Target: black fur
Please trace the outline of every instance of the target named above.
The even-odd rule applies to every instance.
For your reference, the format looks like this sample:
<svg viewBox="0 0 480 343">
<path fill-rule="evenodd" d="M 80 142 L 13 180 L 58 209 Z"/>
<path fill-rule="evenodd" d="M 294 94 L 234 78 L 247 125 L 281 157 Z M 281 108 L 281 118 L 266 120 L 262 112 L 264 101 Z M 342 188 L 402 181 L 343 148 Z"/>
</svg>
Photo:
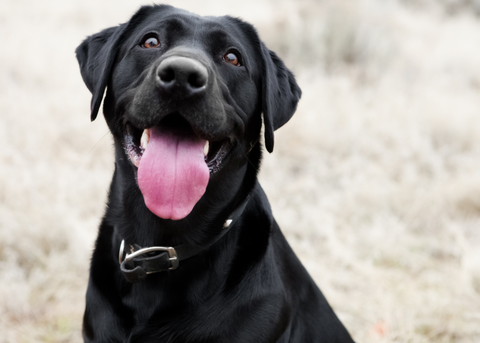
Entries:
<svg viewBox="0 0 480 343">
<path fill-rule="evenodd" d="M 95 119 L 105 91 L 104 114 L 115 141 L 115 169 L 109 193 L 107 209 L 101 224 L 92 259 L 83 326 L 84 342 L 302 342 L 352 342 L 351 338 L 287 243 L 272 215 L 268 201 L 257 180 L 261 157 L 260 134 L 263 114 L 266 148 L 270 153 L 273 149 L 274 131 L 288 121 L 295 111 L 301 92 L 292 74 L 274 52 L 267 49 L 251 25 L 233 17 L 202 17 L 168 6 L 144 6 L 127 23 L 104 30 L 87 38 L 76 50 L 82 76 L 92 94 L 91 119 Z M 124 135 L 127 122 L 140 131 L 173 117 L 189 125 L 196 135 L 213 142 L 230 141 L 230 151 L 218 168 L 212 171 L 206 192 L 187 217 L 177 221 L 161 219 L 147 209 L 136 181 L 136 168 L 130 161 L 124 149 Z M 119 270 L 118 251 L 122 239 L 143 246 L 175 246 L 186 242 L 200 244 L 207 242 L 219 232 L 229 213 L 249 195 L 250 200 L 241 217 L 224 237 L 202 253 L 181 262 L 177 270 L 151 274 L 141 283 L 128 283 Z M 155 69 L 167 56 L 182 56 L 199 61 L 209 70 L 208 86 L 204 94 L 194 97 L 163 95 L 155 88 Z M 160 46 L 154 49 L 144 49 L 141 45 L 146 35 L 152 32 L 159 36 Z M 231 49 L 241 56 L 241 67 L 225 63 L 222 56 Z"/>
</svg>

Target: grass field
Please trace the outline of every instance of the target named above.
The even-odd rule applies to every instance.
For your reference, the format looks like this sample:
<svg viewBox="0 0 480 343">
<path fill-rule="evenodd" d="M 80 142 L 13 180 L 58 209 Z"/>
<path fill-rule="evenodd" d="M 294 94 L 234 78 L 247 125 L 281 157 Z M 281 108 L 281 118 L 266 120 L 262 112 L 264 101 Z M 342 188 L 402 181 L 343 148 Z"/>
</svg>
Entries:
<svg viewBox="0 0 480 343">
<path fill-rule="evenodd" d="M 185 0 L 168 2 L 203 15 L 236 15 L 254 24 L 269 47 L 278 53 L 295 73 L 304 93 L 297 113 L 287 125 L 276 133 L 274 154 L 265 155 L 261 179 L 279 223 L 293 247 L 357 342 L 480 342 L 480 0 L 323 0 L 246 0 L 239 2 Z M 142 4 L 137 1 L 50 0 L 44 1 L 3 0 L 0 6 L 0 315 L 0 343 L 43 342 L 79 342 L 89 261 L 113 168 L 112 142 L 102 116 L 93 123 L 89 122 L 90 94 L 81 79 L 73 50 L 88 35 L 125 21 Z"/>
</svg>

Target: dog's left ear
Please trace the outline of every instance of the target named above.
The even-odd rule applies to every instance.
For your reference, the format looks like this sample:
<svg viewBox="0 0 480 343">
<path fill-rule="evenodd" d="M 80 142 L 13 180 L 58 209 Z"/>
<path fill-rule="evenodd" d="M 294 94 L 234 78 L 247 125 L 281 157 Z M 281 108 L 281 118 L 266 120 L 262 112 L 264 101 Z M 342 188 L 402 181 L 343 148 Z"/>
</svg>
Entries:
<svg viewBox="0 0 480 343">
<path fill-rule="evenodd" d="M 106 29 L 98 33 L 88 37 L 76 48 L 76 56 L 79 63 L 82 77 L 87 87 L 92 94 L 91 107 L 91 121 L 95 120 L 111 73 L 113 64 L 119 45 L 119 41 L 125 25 L 122 25 Z"/>
<path fill-rule="evenodd" d="M 297 107 L 298 102 L 301 96 L 301 90 L 297 83 L 293 74 L 285 65 L 281 59 L 272 51 L 270 51 L 262 42 L 261 46 L 264 65 L 263 74 L 263 93 L 262 106 L 265 130 L 265 145 L 268 152 L 272 153 L 274 144 L 274 131 L 284 125 L 293 115 Z"/>
</svg>

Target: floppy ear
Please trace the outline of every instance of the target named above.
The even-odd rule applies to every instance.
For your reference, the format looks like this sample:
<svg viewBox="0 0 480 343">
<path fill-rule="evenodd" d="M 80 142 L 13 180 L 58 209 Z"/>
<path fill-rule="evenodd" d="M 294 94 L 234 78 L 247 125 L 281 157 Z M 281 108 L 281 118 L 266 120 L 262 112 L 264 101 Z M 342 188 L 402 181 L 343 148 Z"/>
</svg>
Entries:
<svg viewBox="0 0 480 343">
<path fill-rule="evenodd" d="M 91 121 L 95 120 L 111 73 L 113 64 L 119 45 L 119 39 L 123 31 L 124 24 L 116 27 L 111 27 L 91 36 L 87 37 L 76 49 L 76 56 L 79 63 L 82 77 L 87 87 L 92 94 L 91 107 Z"/>
<path fill-rule="evenodd" d="M 297 107 L 298 102 L 301 96 L 301 91 L 291 71 L 287 69 L 282 60 L 272 51 L 270 51 L 262 42 L 262 53 L 264 65 L 263 76 L 263 93 L 262 106 L 265 131 L 265 145 L 268 152 L 272 153 L 274 144 L 274 131 L 284 125 L 293 115 Z"/>
</svg>

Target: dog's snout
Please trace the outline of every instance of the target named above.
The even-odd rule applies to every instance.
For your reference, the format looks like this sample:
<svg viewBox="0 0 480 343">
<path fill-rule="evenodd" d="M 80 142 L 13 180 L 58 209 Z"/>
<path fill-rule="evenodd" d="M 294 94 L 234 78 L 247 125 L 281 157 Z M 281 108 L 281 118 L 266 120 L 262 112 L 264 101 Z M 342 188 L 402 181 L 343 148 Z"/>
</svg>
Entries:
<svg viewBox="0 0 480 343">
<path fill-rule="evenodd" d="M 194 59 L 180 56 L 173 56 L 167 58 L 160 63 L 157 68 L 157 83 L 160 90 L 174 96 L 187 97 L 204 92 L 207 86 L 208 80 L 208 70 L 204 65 Z"/>
</svg>

